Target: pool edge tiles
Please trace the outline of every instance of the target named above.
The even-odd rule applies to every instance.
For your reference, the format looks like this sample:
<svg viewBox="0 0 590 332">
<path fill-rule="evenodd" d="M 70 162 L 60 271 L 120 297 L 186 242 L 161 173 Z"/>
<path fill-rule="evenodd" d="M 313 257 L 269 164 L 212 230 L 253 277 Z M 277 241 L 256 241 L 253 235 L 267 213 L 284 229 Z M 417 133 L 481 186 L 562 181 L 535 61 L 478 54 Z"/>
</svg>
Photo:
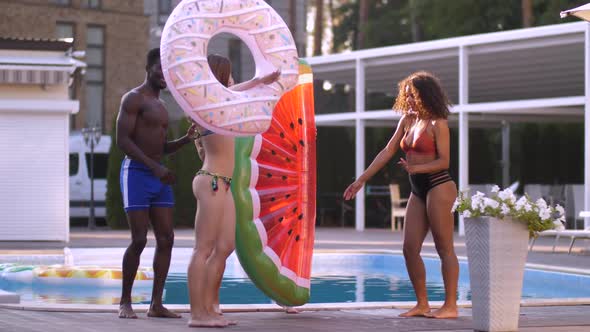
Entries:
<svg viewBox="0 0 590 332">
<path fill-rule="evenodd" d="M 374 297 L 375 292 L 367 292 L 380 284 L 378 279 L 376 284 L 373 276 L 384 271 L 405 270 L 402 257 L 398 251 L 392 250 L 316 250 L 317 261 L 320 265 L 324 265 L 323 260 L 330 263 L 325 265 L 325 271 L 321 268 L 316 270 L 314 274 L 317 278 L 318 284 L 328 283 L 328 290 L 335 285 L 330 283 L 330 270 L 332 265 L 340 268 L 344 266 L 352 272 L 353 281 L 357 284 L 352 286 L 352 291 L 348 290 L 347 297 L 325 298 L 325 288 L 319 287 L 315 292 L 318 296 L 317 300 L 303 308 L 303 310 L 325 310 L 385 308 L 390 308 L 394 303 L 398 307 L 406 307 L 411 306 L 415 303 L 415 299 L 406 299 L 407 302 L 399 302 L 405 297 L 397 295 L 386 297 Z M 579 292 L 580 286 L 587 285 L 589 270 L 562 268 L 549 265 L 527 264 L 527 274 L 532 275 L 532 279 L 523 288 L 523 293 L 527 285 L 532 289 L 522 301 L 523 306 L 573 305 L 588 304 L 587 298 L 590 298 L 590 293 L 584 292 Z M 92 304 L 78 302 L 82 296 L 77 293 L 73 303 L 64 302 L 60 299 L 39 297 L 49 302 L 43 303 L 32 300 L 23 292 L 21 298 L 21 305 L 30 308 L 52 308 L 52 310 L 111 310 L 117 309 L 115 302 L 97 301 Z M 252 301 L 248 300 L 249 291 L 228 298 L 222 305 L 241 311 L 258 311 L 262 310 L 281 311 L 282 309 L 268 301 Z M 536 289 L 541 283 L 541 288 L 545 289 L 546 282 L 545 275 L 558 281 L 565 282 L 566 288 L 556 287 L 563 291 L 559 294 L 552 294 L 536 293 Z M 425 263 L 431 266 L 430 270 L 440 270 L 440 261 L 436 254 L 423 254 Z M 167 305 L 175 305 L 185 309 L 187 301 L 171 298 Z M 461 276 L 468 278 L 466 257 L 460 257 L 462 262 Z M 176 291 L 169 293 L 172 295 L 180 289 L 181 294 L 186 295 L 186 289 L 182 290 L 175 282 L 169 282 Z M 143 299 L 137 300 L 135 307 L 149 303 L 149 294 Z M 468 301 L 468 291 L 458 293 L 459 301 Z M 341 278 L 336 278 L 338 282 L 348 287 L 350 280 Z M 41 293 L 33 287 L 34 291 L 44 296 L 54 296 L 54 293 Z M 357 270 L 364 274 L 360 276 L 353 275 Z M 93 263 L 81 260 L 77 263 Z M 384 278 L 393 282 L 398 279 Z M 169 276 L 169 281 L 173 280 L 171 272 Z M 433 296 L 432 300 L 442 300 Z M 9 288 L 4 288 L 8 291 L 14 291 Z M 114 260 L 119 257 L 109 257 Z M 114 291 L 109 288 L 110 294 Z M 121 292 L 118 288 L 115 293 Z M 236 264 L 235 269 L 240 268 Z M 187 268 L 182 267 L 183 272 Z M 439 288 L 437 295 L 441 293 Z M 117 294 L 111 297 L 117 298 Z M 375 301 L 367 303 L 371 299 Z M 411 287 L 400 287 L 407 289 Z"/>
<path fill-rule="evenodd" d="M 20 295 L 16 293 L 10 292 L 5 291 L 0 289 L 0 304 L 16 304 L 20 303 Z"/>
<path fill-rule="evenodd" d="M 97 313 L 118 313 L 119 305 L 78 305 L 26 303 L 14 304 L 0 304 L 0 309 L 5 309 L 31 311 L 60 312 Z M 312 303 L 296 308 L 300 311 L 328 311 L 351 310 L 392 309 L 409 309 L 415 306 L 415 302 L 360 302 L 356 303 Z M 579 298 L 577 299 L 561 299 L 557 300 L 535 299 L 531 299 L 521 300 L 521 307 L 575 306 L 583 306 L 590 305 L 590 298 Z M 221 309 L 227 313 L 260 312 L 285 312 L 284 308 L 274 304 L 237 304 L 225 305 L 221 304 Z M 176 305 L 170 304 L 165 306 L 174 312 L 181 313 L 189 313 L 190 309 L 189 305 Z M 149 308 L 147 304 L 134 305 L 134 309 L 137 313 L 142 314 L 146 313 Z M 471 308 L 471 301 L 459 301 L 457 305 L 461 308 Z M 436 309 L 442 307 L 443 301 L 430 301 L 431 308 Z"/>
</svg>

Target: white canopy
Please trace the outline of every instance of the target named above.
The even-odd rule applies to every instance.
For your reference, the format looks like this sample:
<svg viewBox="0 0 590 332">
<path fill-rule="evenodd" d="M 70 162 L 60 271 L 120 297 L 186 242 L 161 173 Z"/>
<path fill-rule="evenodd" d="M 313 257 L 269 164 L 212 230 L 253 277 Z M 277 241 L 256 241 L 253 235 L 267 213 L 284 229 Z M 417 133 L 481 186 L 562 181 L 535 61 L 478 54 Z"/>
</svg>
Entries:
<svg viewBox="0 0 590 332">
<path fill-rule="evenodd" d="M 390 110 L 365 110 L 366 93 L 381 92 L 391 94 L 392 100 L 396 92 L 396 83 L 414 71 L 425 70 L 432 72 L 439 77 L 445 90 L 455 105 L 450 123 L 459 127 L 459 188 L 464 191 L 469 184 L 468 163 L 468 130 L 470 122 L 483 122 L 492 120 L 523 121 L 585 121 L 587 127 L 590 123 L 590 110 L 588 100 L 590 96 L 590 25 L 585 22 L 571 23 L 483 34 L 349 52 L 346 53 L 306 58 L 313 69 L 315 79 L 347 84 L 355 88 L 355 108 L 338 113 L 322 114 L 321 110 L 316 110 L 316 121 L 319 126 L 356 126 L 356 177 L 366 168 L 364 139 L 366 126 L 378 125 L 385 120 L 396 120 L 400 116 Z M 585 133 L 584 210 L 590 210 L 590 132 L 586 128 Z M 365 222 L 364 193 L 359 191 L 356 201 L 356 230 L 363 230 Z M 458 233 L 463 234 L 463 224 L 461 219 Z M 590 218 L 586 218 L 585 227 L 590 226 Z"/>
</svg>

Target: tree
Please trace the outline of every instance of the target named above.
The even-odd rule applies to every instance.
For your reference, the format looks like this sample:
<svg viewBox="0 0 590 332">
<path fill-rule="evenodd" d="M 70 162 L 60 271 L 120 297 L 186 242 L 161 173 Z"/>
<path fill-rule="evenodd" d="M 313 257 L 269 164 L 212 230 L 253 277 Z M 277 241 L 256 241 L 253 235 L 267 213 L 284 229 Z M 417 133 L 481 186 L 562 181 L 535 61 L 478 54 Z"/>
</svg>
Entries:
<svg viewBox="0 0 590 332">
<path fill-rule="evenodd" d="M 321 55 L 322 53 L 323 32 L 324 26 L 324 14 L 323 16 L 324 8 L 324 0 L 315 0 L 316 7 L 316 11 L 314 29 L 314 42 L 313 55 Z"/>
<path fill-rule="evenodd" d="M 360 0 L 359 7 L 359 19 L 358 28 L 359 26 L 357 37 L 357 42 L 356 44 L 358 49 L 362 49 L 365 48 L 366 37 L 365 36 L 367 29 L 369 13 L 369 0 Z"/>
<path fill-rule="evenodd" d="M 523 22 L 522 26 L 525 27 L 531 27 L 533 24 L 533 9 L 531 0 L 521 0 L 522 14 L 522 22 Z"/>
<path fill-rule="evenodd" d="M 560 19 L 559 11 L 585 4 L 584 0 L 491 0 L 485 1 L 463 0 L 444 1 L 438 0 L 395 0 L 380 1 L 358 0 L 340 0 L 334 9 L 333 18 L 333 52 L 339 52 L 345 49 L 357 49 L 387 46 L 420 41 L 514 29 L 524 27 L 571 22 L 576 19 Z"/>
</svg>

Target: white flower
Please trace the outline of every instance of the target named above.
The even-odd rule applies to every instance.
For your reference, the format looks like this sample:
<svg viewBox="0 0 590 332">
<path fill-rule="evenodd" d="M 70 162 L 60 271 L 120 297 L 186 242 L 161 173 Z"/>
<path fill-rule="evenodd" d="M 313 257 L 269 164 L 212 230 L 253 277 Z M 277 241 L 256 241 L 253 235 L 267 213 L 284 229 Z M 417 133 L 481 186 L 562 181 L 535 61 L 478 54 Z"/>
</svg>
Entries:
<svg viewBox="0 0 590 332">
<path fill-rule="evenodd" d="M 513 202 L 516 200 L 514 194 L 511 189 L 508 188 L 500 192 L 499 193 L 498 195 L 500 199 L 507 201 Z"/>
<path fill-rule="evenodd" d="M 553 221 L 554 227 L 555 229 L 560 230 L 564 230 L 565 228 L 561 221 L 558 219 Z"/>
<path fill-rule="evenodd" d="M 551 216 L 550 210 L 547 208 L 540 208 L 539 212 L 539 216 L 541 219 L 542 220 L 546 220 L 550 218 Z"/>
<path fill-rule="evenodd" d="M 469 198 L 467 198 L 468 192 L 462 192 L 453 203 L 452 211 L 462 210 L 461 215 L 466 218 L 473 218 L 473 216 L 492 216 L 500 218 L 510 217 L 517 218 L 523 218 L 528 225 L 529 231 L 533 232 L 542 231 L 548 229 L 564 229 L 565 219 L 565 210 L 561 205 L 549 206 L 544 199 L 539 199 L 534 201 L 526 194 L 517 198 L 513 191 L 509 189 L 500 190 L 500 186 L 494 185 L 491 190 L 492 194 L 488 196 L 482 192 L 478 191 Z"/>
<path fill-rule="evenodd" d="M 524 205 L 527 201 L 527 197 L 525 196 L 521 196 L 517 202 L 516 201 L 516 205 L 519 205 L 524 206 Z"/>
<path fill-rule="evenodd" d="M 471 205 L 471 209 L 473 210 L 477 210 L 481 208 L 479 207 L 483 205 L 483 200 L 481 196 L 476 195 L 472 197 Z"/>
<path fill-rule="evenodd" d="M 511 212 L 510 211 L 509 207 L 505 204 L 503 203 L 501 207 L 501 212 L 503 215 L 507 215 Z"/>
<path fill-rule="evenodd" d="M 519 200 L 515 203 L 515 210 L 517 211 L 521 211 L 524 207 L 527 202 L 527 200 L 526 196 L 521 196 Z"/>
<path fill-rule="evenodd" d="M 527 201 L 524 205 L 524 207 L 525 211 L 530 212 L 532 209 L 531 203 L 530 205 Z"/>
<path fill-rule="evenodd" d="M 555 207 L 555 210 L 560 214 L 558 215 L 563 216 L 565 213 L 564 209 L 561 205 L 557 204 Z"/>
<path fill-rule="evenodd" d="M 451 212 L 454 213 L 459 205 L 460 204 L 458 199 L 456 199 L 452 207 L 452 208 Z"/>
<path fill-rule="evenodd" d="M 490 207 L 495 209 L 499 207 L 499 203 L 495 200 L 490 198 L 485 197 L 484 199 L 483 197 L 483 202 L 485 206 L 486 207 Z"/>
<path fill-rule="evenodd" d="M 535 203 L 539 209 L 547 208 L 547 204 L 545 200 L 543 198 L 539 198 Z"/>
</svg>

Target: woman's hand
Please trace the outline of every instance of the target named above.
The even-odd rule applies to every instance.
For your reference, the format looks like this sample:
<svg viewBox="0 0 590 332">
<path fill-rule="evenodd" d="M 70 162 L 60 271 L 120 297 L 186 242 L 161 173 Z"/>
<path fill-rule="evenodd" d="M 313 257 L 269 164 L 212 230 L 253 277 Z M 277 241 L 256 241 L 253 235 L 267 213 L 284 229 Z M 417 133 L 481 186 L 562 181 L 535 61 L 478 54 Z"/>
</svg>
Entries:
<svg viewBox="0 0 590 332">
<path fill-rule="evenodd" d="M 356 181 L 349 185 L 347 189 L 345 190 L 344 195 L 343 194 L 345 200 L 349 200 L 355 197 L 356 193 L 363 187 L 364 183 L 363 181 L 356 180 Z"/>
<path fill-rule="evenodd" d="M 190 127 L 189 127 L 187 131 L 186 136 L 192 139 L 194 139 L 196 130 L 196 125 L 193 121 Z"/>
<path fill-rule="evenodd" d="M 259 79 L 261 84 L 269 85 L 277 81 L 281 74 L 281 72 L 280 68 L 275 71 L 260 78 Z"/>
<path fill-rule="evenodd" d="M 405 159 L 404 158 L 400 158 L 400 162 L 399 160 L 398 164 L 399 165 L 405 169 L 409 174 L 414 174 L 415 172 L 415 168 L 413 165 L 409 165 Z"/>
</svg>

